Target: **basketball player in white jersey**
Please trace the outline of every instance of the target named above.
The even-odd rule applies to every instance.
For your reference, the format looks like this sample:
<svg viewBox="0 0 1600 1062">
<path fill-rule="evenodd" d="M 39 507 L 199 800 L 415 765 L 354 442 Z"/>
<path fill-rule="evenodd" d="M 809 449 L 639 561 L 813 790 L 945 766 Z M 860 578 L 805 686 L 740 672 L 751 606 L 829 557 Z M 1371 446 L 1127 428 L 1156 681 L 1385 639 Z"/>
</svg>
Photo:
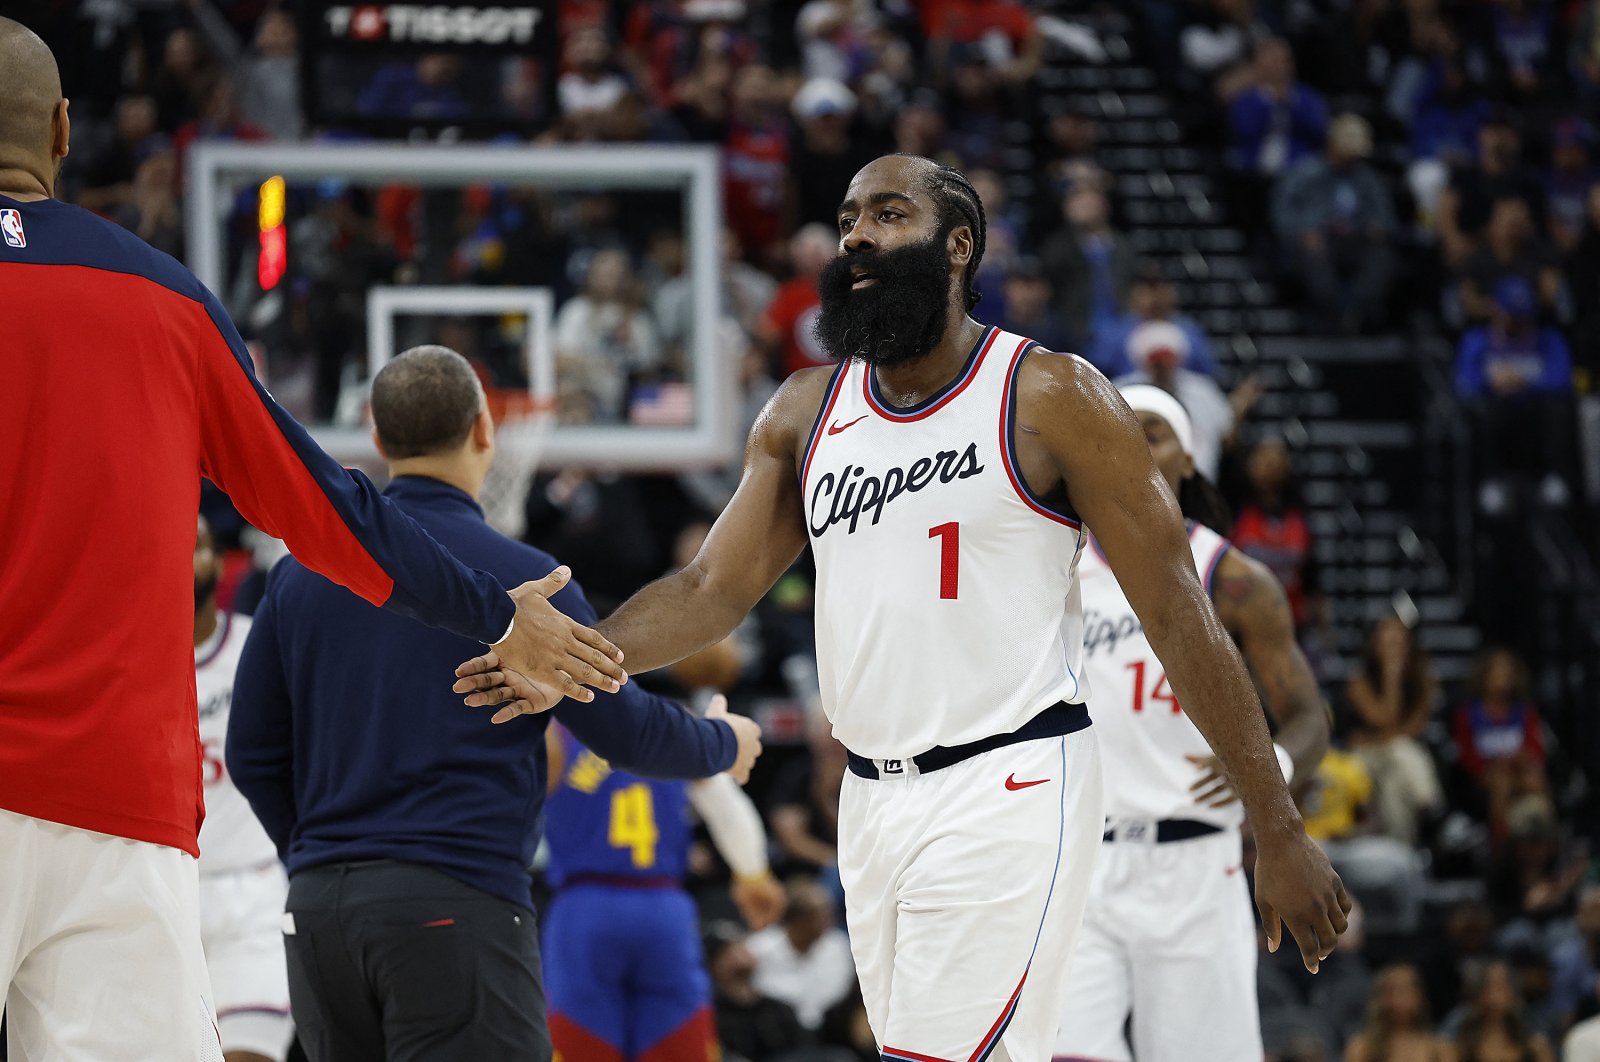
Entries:
<svg viewBox="0 0 1600 1062">
<path fill-rule="evenodd" d="M 1135 613 L 1092 536 L 1080 567 L 1090 699 L 1106 775 L 1106 830 L 1071 971 L 1056 1052 L 1057 1062 L 1259 1062 L 1263 1055 L 1256 996 L 1256 936 L 1241 862 L 1243 809 L 1200 731 L 1182 709 Z M 1288 776 L 1311 779 L 1328 744 L 1328 724 L 1317 682 L 1297 645 L 1287 598 L 1270 570 L 1238 552 L 1202 519 L 1225 520 L 1213 489 L 1197 476 L 1192 454 L 1193 430 L 1187 413 L 1173 396 L 1151 385 L 1131 385 L 1121 392 L 1142 426 L 1152 457 L 1190 519 L 1189 542 L 1196 570 L 1258 679 L 1278 728 L 1279 757 Z M 1124 1031 L 1131 1010 L 1132 1051 Z"/>
<path fill-rule="evenodd" d="M 839 857 L 850 935 L 868 1017 L 884 1059 L 1045 1062 L 1056 1037 L 1067 965 L 1103 828 L 1099 761 L 1085 707 L 1077 561 L 1092 525 L 1170 673 L 1171 684 L 1219 754 L 1255 824 L 1261 856 L 1256 889 L 1274 945 L 1283 915 L 1313 970 L 1343 930 L 1348 902 L 1324 855 L 1309 840 L 1284 784 L 1254 689 L 1194 570 L 1183 523 L 1132 415 L 1106 379 L 1080 358 L 1051 353 L 969 317 L 986 228 L 980 200 L 961 174 L 920 157 L 884 156 L 855 175 L 839 211 L 840 253 L 822 274 L 818 339 L 839 365 L 792 374 L 753 426 L 740 488 L 689 567 L 642 590 L 602 625 L 635 673 L 663 666 L 725 637 L 811 542 L 817 564 L 816 627 L 822 698 L 835 735 L 851 753 L 840 804 Z M 459 670 L 468 703 L 533 711 L 532 690 L 489 653 Z"/>
<path fill-rule="evenodd" d="M 200 736 L 203 747 L 205 819 L 200 832 L 199 891 L 203 949 L 212 984 L 220 1039 L 226 1062 L 284 1062 L 292 1039 L 285 952 L 280 929 L 288 883 L 274 845 L 226 774 L 223 754 L 237 664 L 251 625 L 249 618 L 220 611 L 216 595 L 223 564 L 206 521 L 200 518 L 194 559 L 196 679 Z"/>
</svg>

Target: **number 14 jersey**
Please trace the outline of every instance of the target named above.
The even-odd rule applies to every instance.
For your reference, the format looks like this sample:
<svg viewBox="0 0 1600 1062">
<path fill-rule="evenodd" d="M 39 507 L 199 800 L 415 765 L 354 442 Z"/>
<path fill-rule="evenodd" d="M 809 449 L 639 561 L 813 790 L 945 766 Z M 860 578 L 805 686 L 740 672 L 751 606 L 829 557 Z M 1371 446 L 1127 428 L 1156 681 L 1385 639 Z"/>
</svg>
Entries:
<svg viewBox="0 0 1600 1062">
<path fill-rule="evenodd" d="M 957 745 L 1013 731 L 1056 701 L 1081 702 L 1089 690 L 1082 680 L 1083 638 L 1076 565 L 1086 538 L 1064 499 L 1035 498 L 1018 472 L 1014 444 L 1017 371 L 1035 343 L 992 327 L 984 331 L 955 380 L 916 407 L 894 408 L 880 394 L 872 368 L 848 361 L 836 370 L 810 435 L 801 470 L 803 504 L 817 569 L 816 636 L 822 699 L 836 738 L 856 754 L 875 759 L 908 758 L 936 746 Z"/>
<path fill-rule="evenodd" d="M 1107 819 L 1187 819 L 1205 821 L 1227 829 L 1243 823 L 1242 805 L 1237 802 L 1220 810 L 1197 805 L 1189 788 L 1202 777 L 1202 770 L 1185 756 L 1211 756 L 1211 748 L 1170 690 L 1164 668 L 1146 638 L 1143 627 L 1099 549 L 1092 539 L 1081 566 L 1086 670 L 1093 690 L 1089 703 L 1099 741 L 1106 786 L 1105 807 Z M 1225 538 L 1201 524 L 1190 524 L 1189 539 L 1196 569 L 1209 593 L 1218 563 L 1231 547 Z"/>
</svg>

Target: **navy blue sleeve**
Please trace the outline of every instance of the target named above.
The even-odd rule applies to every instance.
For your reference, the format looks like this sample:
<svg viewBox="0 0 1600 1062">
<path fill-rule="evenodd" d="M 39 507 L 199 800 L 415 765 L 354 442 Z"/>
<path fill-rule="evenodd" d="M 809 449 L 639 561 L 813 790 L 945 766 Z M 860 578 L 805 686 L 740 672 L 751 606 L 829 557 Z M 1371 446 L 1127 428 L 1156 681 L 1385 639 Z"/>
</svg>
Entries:
<svg viewBox="0 0 1600 1062">
<path fill-rule="evenodd" d="M 225 746 L 225 759 L 229 775 L 278 849 L 280 859 L 285 857 L 297 817 L 292 768 L 292 705 L 284 672 L 276 624 L 281 579 L 273 578 L 253 622 L 238 664 Z M 278 575 L 285 561 L 274 572 Z"/>
<path fill-rule="evenodd" d="M 643 690 L 632 681 L 613 695 L 596 690 L 594 702 L 583 703 L 565 699 L 552 712 L 584 745 L 620 769 L 643 776 L 670 779 L 696 779 L 716 775 L 734 765 L 738 746 L 730 725 L 696 717 L 675 702 Z M 592 627 L 597 615 L 574 580 L 550 599 L 553 605 L 576 621 Z"/>
</svg>

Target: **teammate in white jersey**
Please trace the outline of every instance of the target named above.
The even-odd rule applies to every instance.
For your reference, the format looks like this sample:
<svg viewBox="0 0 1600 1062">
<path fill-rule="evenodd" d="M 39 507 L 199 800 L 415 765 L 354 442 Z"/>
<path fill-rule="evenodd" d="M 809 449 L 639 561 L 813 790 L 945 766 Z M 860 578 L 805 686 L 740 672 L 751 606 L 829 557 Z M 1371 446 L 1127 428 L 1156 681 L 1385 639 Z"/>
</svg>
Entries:
<svg viewBox="0 0 1600 1062">
<path fill-rule="evenodd" d="M 1170 688 L 1165 669 L 1093 537 L 1080 567 L 1090 699 L 1107 779 L 1105 843 L 1096 866 L 1083 926 L 1072 964 L 1056 1050 L 1058 1062 L 1259 1062 L 1263 1055 L 1256 998 L 1256 937 L 1241 860 L 1243 808 L 1211 749 Z M 1187 413 L 1173 396 L 1151 385 L 1131 385 L 1121 391 L 1144 431 L 1152 457 L 1191 520 L 1189 537 L 1194 563 L 1224 625 L 1238 642 L 1278 726 L 1279 754 L 1287 775 L 1310 781 L 1328 744 L 1328 724 L 1317 682 L 1297 645 L 1286 595 L 1266 567 L 1239 553 L 1203 520 L 1225 527 L 1225 514 L 1213 487 L 1198 477 L 1192 456 L 1193 432 Z M 1125 1031 L 1131 1010 L 1131 1047 Z"/>
<path fill-rule="evenodd" d="M 218 1030 L 226 1062 L 284 1062 L 292 1039 L 285 953 L 280 929 L 288 882 L 275 848 L 249 806 L 227 776 L 223 754 L 237 664 L 249 630 L 249 618 L 219 611 L 216 593 L 223 565 L 206 520 L 200 517 L 194 560 L 196 614 L 194 631 L 199 730 L 204 752 L 204 796 L 206 815 L 200 832 L 199 891 L 203 948 L 212 983 Z"/>
<path fill-rule="evenodd" d="M 1251 682 L 1193 569 L 1182 520 L 1131 413 L 1105 378 L 1080 358 L 1051 353 L 969 317 L 986 230 L 981 201 L 963 176 L 922 157 L 884 156 L 856 174 L 839 209 L 840 252 L 821 277 L 817 337 L 839 366 L 797 372 L 786 381 L 753 427 L 741 486 L 689 567 L 642 590 L 602 625 L 635 673 L 663 666 L 725 637 L 811 542 L 818 566 L 816 625 L 823 705 L 851 760 L 840 798 L 839 855 L 850 935 L 868 1017 L 884 1059 L 1042 1062 L 1050 1057 L 1064 992 L 1064 976 L 1103 829 L 1099 764 L 1080 681 L 1083 643 L 1075 568 L 1085 540 L 1078 521 L 1094 527 L 1184 701 L 1233 777 L 1259 836 L 1258 898 L 1275 944 L 1283 915 L 1313 970 L 1343 930 L 1348 900 L 1322 852 L 1309 840 L 1284 784 Z M 489 653 L 460 669 L 467 703 L 533 709 L 536 693 Z"/>
</svg>

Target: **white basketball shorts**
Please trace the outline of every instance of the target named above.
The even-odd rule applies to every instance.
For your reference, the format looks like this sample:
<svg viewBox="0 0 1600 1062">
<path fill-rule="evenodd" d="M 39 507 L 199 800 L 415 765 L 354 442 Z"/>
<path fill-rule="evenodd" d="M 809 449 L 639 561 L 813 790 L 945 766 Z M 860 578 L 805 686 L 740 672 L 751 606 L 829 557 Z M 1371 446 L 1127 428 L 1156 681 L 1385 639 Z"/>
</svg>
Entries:
<svg viewBox="0 0 1600 1062">
<path fill-rule="evenodd" d="M 839 856 L 849 931 L 867 1015 L 884 1060 L 895 1062 L 1047 1062 L 1063 1003 L 1064 983 L 1103 830 L 1100 761 L 1092 727 L 1067 735 L 1012 744 L 923 775 L 907 760 L 899 773 L 869 779 L 846 773 L 840 801 Z"/>
<path fill-rule="evenodd" d="M 163 1062 L 222 1062 L 200 934 L 196 859 L 178 849 L 106 835 L 0 810 L 0 972 L 6 975 L 7 1043 L 11 1062 L 57 1062 L 68 1059 L 159 1059 Z"/>
<path fill-rule="evenodd" d="M 262 866 L 214 874 L 202 874 L 199 882 L 203 947 L 212 982 L 220 1035 L 225 1052 L 246 1051 L 283 1062 L 293 1036 L 282 925 L 288 882 L 281 865 L 275 861 Z"/>
<path fill-rule="evenodd" d="M 1233 828 L 1213 835 L 1165 844 L 1112 840 L 1102 848 L 1069 981 L 1055 1058 L 1077 1062 L 1260 1062 L 1263 1056 L 1256 991 L 1256 936 L 1245 874 L 1241 866 L 1241 835 Z M 1131 1012 L 1132 1045 L 1124 1033 Z"/>
</svg>

